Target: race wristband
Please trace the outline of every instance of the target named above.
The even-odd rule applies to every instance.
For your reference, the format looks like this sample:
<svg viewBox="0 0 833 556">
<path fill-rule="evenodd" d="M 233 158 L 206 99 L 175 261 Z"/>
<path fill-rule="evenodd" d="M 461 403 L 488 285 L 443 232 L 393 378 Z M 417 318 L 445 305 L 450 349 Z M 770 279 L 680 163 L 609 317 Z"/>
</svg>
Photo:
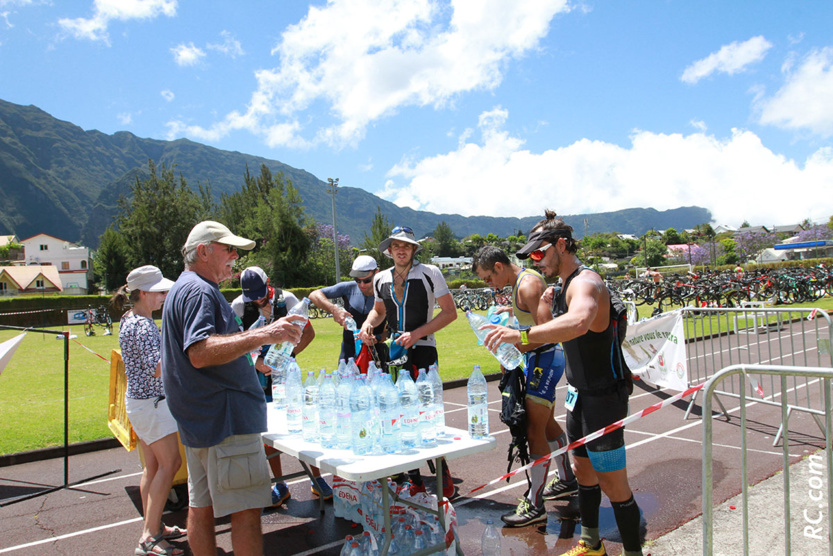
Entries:
<svg viewBox="0 0 833 556">
<path fill-rule="evenodd" d="M 526 330 L 521 330 L 520 333 L 521 344 L 524 345 L 528 345 L 529 343 L 528 335 Z"/>
</svg>

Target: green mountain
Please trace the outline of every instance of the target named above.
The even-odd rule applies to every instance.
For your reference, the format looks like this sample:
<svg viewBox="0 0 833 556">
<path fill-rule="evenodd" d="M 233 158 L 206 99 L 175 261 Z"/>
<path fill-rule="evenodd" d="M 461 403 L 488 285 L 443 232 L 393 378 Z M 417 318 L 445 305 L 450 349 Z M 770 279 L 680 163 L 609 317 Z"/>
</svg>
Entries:
<svg viewBox="0 0 833 556">
<path fill-rule="evenodd" d="M 255 176 L 264 163 L 274 174 L 281 173 L 298 188 L 309 216 L 322 223 L 331 223 L 331 199 L 326 191 L 326 183 L 304 170 L 294 168 L 282 162 L 236 152 L 224 151 L 187 140 L 165 141 L 140 138 L 126 131 L 108 135 L 95 130 L 86 131 L 71 123 L 59 120 L 34 106 L 23 106 L 0 100 L 0 234 L 14 234 L 23 239 L 41 232 L 96 248 L 100 235 L 113 220 L 119 196 L 129 193 L 131 184 L 147 175 L 148 160 L 171 167 L 183 175 L 190 186 L 210 184 L 214 196 L 239 190 L 247 166 Z M 427 235 L 444 220 L 459 238 L 475 233 L 505 236 L 528 230 L 541 216 L 507 218 L 438 214 L 399 207 L 359 188 L 340 187 L 336 200 L 339 232 L 349 234 L 355 245 L 363 239 L 378 206 L 392 223 L 412 226 L 418 238 Z M 674 210 L 630 209 L 615 212 L 563 217 L 580 237 L 587 233 L 614 231 L 639 235 L 651 229 L 684 229 L 711 220 L 710 211 L 699 207 L 683 207 Z"/>
</svg>

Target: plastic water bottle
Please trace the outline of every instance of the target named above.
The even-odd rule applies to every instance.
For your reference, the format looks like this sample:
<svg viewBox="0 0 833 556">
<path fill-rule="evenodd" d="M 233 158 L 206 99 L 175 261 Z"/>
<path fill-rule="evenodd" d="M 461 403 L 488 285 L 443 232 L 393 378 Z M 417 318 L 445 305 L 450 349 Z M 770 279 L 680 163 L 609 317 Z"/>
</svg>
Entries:
<svg viewBox="0 0 833 556">
<path fill-rule="evenodd" d="M 273 368 L 283 365 L 291 355 L 296 344 L 290 341 L 285 341 L 279 344 L 274 344 L 270 347 L 264 360 L 266 364 Z M 304 317 L 303 321 L 292 323 L 303 329 L 306 325 L 309 319 L 309 306 L 310 300 L 304 296 L 301 302 L 292 307 L 288 312 L 288 315 L 296 315 Z"/>
<path fill-rule="evenodd" d="M 318 442 L 318 403 L 319 387 L 313 371 L 309 371 L 304 385 L 303 394 L 302 419 L 302 436 L 305 441 L 314 442 Z"/>
<path fill-rule="evenodd" d="M 381 451 L 386 454 L 390 454 L 398 452 L 401 448 L 401 408 L 399 395 L 389 375 L 384 374 L 377 380 L 380 382 L 379 393 L 379 405 L 381 426 L 380 437 L 380 443 Z"/>
<path fill-rule="evenodd" d="M 358 376 L 362 374 L 358 366 L 355 362 L 354 358 L 350 357 L 347 363 L 347 369 L 351 376 Z"/>
<path fill-rule="evenodd" d="M 320 385 L 318 400 L 319 429 L 320 443 L 326 448 L 336 448 L 336 389 L 330 373 L 325 372 L 324 382 Z"/>
<path fill-rule="evenodd" d="M 414 552 L 414 548 L 415 536 L 413 529 L 411 525 L 405 525 L 402 533 L 401 538 L 400 544 L 402 548 L 404 554 L 410 554 Z"/>
<path fill-rule="evenodd" d="M 497 312 L 498 306 L 493 305 L 488 308 L 486 316 L 490 323 L 495 324 L 502 326 L 507 326 L 510 316 L 509 311 L 504 311 L 499 313 Z"/>
<path fill-rule="evenodd" d="M 433 387 L 435 410 L 434 422 L 437 439 L 445 435 L 445 421 L 443 395 L 443 383 L 438 371 L 438 366 L 434 364 L 429 367 L 428 376 L 432 383 Z"/>
<path fill-rule="evenodd" d="M 416 552 L 422 550 L 427 546 L 423 532 L 420 528 L 414 531 L 414 541 L 412 547 L 412 552 Z"/>
<path fill-rule="evenodd" d="M 352 543 L 356 541 L 352 535 L 347 535 L 345 538 L 345 542 L 339 556 L 348 556 L 350 553 Z"/>
<path fill-rule="evenodd" d="M 419 447 L 420 443 L 419 426 L 419 405 L 417 388 L 412 379 L 409 372 L 405 371 L 399 373 L 399 377 L 396 384 L 400 399 L 401 411 L 401 443 L 404 448 L 414 448 Z"/>
<path fill-rule="evenodd" d="M 355 455 L 362 455 L 367 454 L 370 448 L 369 421 L 369 413 L 371 392 L 360 375 L 353 378 L 354 383 L 350 398 L 350 408 L 351 414 L 352 450 Z"/>
<path fill-rule="evenodd" d="M 273 406 L 283 418 L 285 418 L 287 405 L 286 394 L 286 383 L 287 367 L 283 366 L 283 367 L 272 369 L 271 375 L 272 379 L 272 390 Z"/>
<path fill-rule="evenodd" d="M 289 433 L 298 433 L 302 431 L 302 420 L 303 384 L 301 380 L 301 371 L 297 364 L 293 359 L 287 368 L 286 379 L 286 413 L 287 429 Z"/>
<path fill-rule="evenodd" d="M 349 331 L 354 333 L 358 330 L 357 325 L 355 319 L 351 316 L 347 316 L 344 321 L 344 328 Z"/>
<path fill-rule="evenodd" d="M 467 388 L 468 400 L 468 433 L 472 438 L 481 439 L 489 436 L 487 386 L 485 378 L 481 372 L 479 365 L 475 365 L 471 374 L 468 380 Z"/>
<path fill-rule="evenodd" d="M 416 383 L 418 393 L 419 407 L 419 424 L 421 447 L 432 447 L 437 445 L 436 438 L 435 415 L 435 407 L 433 389 L 433 385 L 431 381 L 428 377 L 425 369 L 420 369 Z"/>
<path fill-rule="evenodd" d="M 501 343 L 495 353 L 490 352 L 501 364 L 505 369 L 510 370 L 519 367 L 523 362 L 523 356 L 520 352 L 514 345 L 507 343 Z M 466 315 L 469 321 L 471 327 L 478 339 L 482 341 L 491 330 L 480 330 L 479 328 L 484 325 L 489 323 L 488 319 L 481 315 L 474 313 L 470 310 L 466 310 Z"/>
<path fill-rule="evenodd" d="M 349 449 L 351 444 L 352 439 L 351 426 L 352 428 L 350 402 L 353 385 L 352 379 L 343 376 L 336 388 L 336 440 L 336 447 L 340 449 Z"/>
<path fill-rule="evenodd" d="M 481 537 L 481 554 L 484 556 L 501 556 L 501 535 L 491 519 L 487 519 L 486 523 L 486 527 Z"/>
</svg>

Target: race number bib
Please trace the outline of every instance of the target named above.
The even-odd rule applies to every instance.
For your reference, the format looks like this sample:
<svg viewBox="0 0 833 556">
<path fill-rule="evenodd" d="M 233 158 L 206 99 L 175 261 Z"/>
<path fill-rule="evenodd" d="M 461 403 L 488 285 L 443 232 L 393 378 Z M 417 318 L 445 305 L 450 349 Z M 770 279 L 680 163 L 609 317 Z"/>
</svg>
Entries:
<svg viewBox="0 0 833 556">
<path fill-rule="evenodd" d="M 564 405 L 566 409 L 572 412 L 574 410 L 578 397 L 578 390 L 573 386 L 568 384 L 567 389 Z"/>
</svg>

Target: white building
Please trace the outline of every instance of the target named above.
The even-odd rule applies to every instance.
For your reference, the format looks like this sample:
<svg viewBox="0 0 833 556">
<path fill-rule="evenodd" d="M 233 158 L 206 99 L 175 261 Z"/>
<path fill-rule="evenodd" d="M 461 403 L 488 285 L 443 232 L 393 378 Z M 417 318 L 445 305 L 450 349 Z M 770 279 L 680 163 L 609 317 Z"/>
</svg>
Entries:
<svg viewBox="0 0 833 556">
<path fill-rule="evenodd" d="M 441 270 L 460 270 L 470 268 L 472 263 L 472 257 L 432 257 L 431 264 L 435 265 Z"/>
<path fill-rule="evenodd" d="M 86 294 L 92 277 L 89 249 L 47 234 L 42 233 L 20 241 L 24 248 L 25 265 L 32 265 L 55 266 L 59 273 L 64 292 L 70 294 Z"/>
</svg>

